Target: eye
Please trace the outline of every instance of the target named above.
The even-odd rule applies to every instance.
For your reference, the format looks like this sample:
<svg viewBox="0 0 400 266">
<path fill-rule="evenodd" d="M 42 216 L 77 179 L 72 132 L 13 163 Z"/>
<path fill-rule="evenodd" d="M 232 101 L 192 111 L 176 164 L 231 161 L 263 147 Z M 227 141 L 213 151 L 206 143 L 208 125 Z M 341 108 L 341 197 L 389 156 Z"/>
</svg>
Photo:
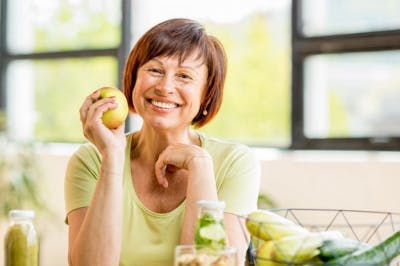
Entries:
<svg viewBox="0 0 400 266">
<path fill-rule="evenodd" d="M 163 73 L 161 69 L 157 68 L 148 68 L 147 71 L 151 73 L 158 74 L 162 74 Z"/>
<path fill-rule="evenodd" d="M 189 75 L 185 73 L 179 73 L 177 76 L 182 79 L 188 80 L 192 80 L 193 78 Z"/>
</svg>

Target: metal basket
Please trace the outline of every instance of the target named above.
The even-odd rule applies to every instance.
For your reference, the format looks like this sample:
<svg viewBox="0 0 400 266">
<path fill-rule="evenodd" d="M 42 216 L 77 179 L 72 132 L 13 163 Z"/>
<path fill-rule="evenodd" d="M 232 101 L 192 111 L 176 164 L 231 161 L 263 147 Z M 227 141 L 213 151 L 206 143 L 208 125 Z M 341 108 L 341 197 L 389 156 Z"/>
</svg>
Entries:
<svg viewBox="0 0 400 266">
<path fill-rule="evenodd" d="M 400 213 L 376 211 L 346 210 L 336 209 L 313 209 L 291 208 L 289 209 L 268 209 L 268 211 L 272 211 L 292 221 L 296 224 L 307 229 L 311 232 L 340 231 L 344 237 L 366 243 L 372 246 L 377 244 L 383 241 L 396 232 L 400 230 Z M 243 225 L 242 230 L 249 244 L 249 249 L 247 253 L 247 265 L 259 265 L 261 261 L 268 261 L 265 258 L 257 257 L 257 250 L 264 241 L 255 237 L 250 237 L 246 228 Z M 278 265 L 321 265 L 309 263 L 304 264 L 285 262 Z M 391 261 L 390 266 L 400 266 L 399 256 L 398 258 Z M 248 219 L 248 217 L 239 217 L 239 219 Z"/>
</svg>

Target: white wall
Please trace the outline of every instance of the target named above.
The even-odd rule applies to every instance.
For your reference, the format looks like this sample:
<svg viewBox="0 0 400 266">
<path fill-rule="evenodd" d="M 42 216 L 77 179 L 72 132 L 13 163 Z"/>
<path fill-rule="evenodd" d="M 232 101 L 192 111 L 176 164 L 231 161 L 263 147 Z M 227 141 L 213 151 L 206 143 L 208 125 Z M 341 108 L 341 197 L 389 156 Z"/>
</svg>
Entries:
<svg viewBox="0 0 400 266">
<path fill-rule="evenodd" d="M 261 192 L 270 195 L 281 208 L 325 208 L 382 211 L 400 212 L 400 153 L 336 152 L 290 152 L 262 161 L 262 169 Z"/>
<path fill-rule="evenodd" d="M 283 208 L 323 208 L 346 209 L 392 211 L 400 212 L 400 153 L 337 152 L 283 152 L 257 149 L 262 166 L 261 192 L 269 195 Z M 64 172 L 69 155 L 53 153 L 41 155 L 40 159 L 43 176 L 46 181 L 42 188 L 44 193 L 51 207 L 55 212 L 55 217 L 39 217 L 36 222 L 42 237 L 41 242 L 41 266 L 60 266 L 67 265 L 67 227 L 64 223 L 64 199 L 63 186 Z M 5 234 L 4 220 L 0 230 L 1 235 Z M 1 252 L 0 261 L 3 261 L 3 253 Z"/>
</svg>

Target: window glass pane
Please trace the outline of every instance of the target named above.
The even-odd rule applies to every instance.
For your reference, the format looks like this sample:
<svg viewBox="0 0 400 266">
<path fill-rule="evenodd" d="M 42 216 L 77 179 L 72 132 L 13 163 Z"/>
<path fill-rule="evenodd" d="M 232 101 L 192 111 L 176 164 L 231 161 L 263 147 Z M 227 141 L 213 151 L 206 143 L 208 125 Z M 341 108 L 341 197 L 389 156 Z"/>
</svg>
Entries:
<svg viewBox="0 0 400 266">
<path fill-rule="evenodd" d="M 367 52 L 341 54 L 319 55 L 311 56 L 305 60 L 305 85 L 304 98 L 305 133 L 308 138 L 365 137 L 400 136 L 400 108 L 398 107 L 400 100 L 400 50 L 395 51 Z"/>
<path fill-rule="evenodd" d="M 342 34 L 387 30 L 400 29 L 400 1 L 396 0 L 308 0 L 302 0 L 301 12 L 302 14 L 301 31 L 307 36 Z"/>
<path fill-rule="evenodd" d="M 290 2 L 286 0 L 274 1 L 243 0 L 237 1 L 224 0 L 214 1 L 210 0 L 196 1 L 175 0 L 171 1 L 158 0 L 137 0 L 135 4 L 137 15 L 133 16 L 135 20 L 133 24 L 134 37 L 137 39 L 145 30 L 162 20 L 174 17 L 190 17 L 196 19 L 204 24 L 208 32 L 216 36 L 222 41 L 228 56 L 228 72 L 223 101 L 221 109 L 216 118 L 200 130 L 216 136 L 255 145 L 288 146 L 290 142 Z M 154 6 L 160 7 L 155 11 Z M 225 9 L 229 6 L 229 12 Z"/>
<path fill-rule="evenodd" d="M 8 105 L 7 109 L 8 121 L 8 128 L 10 135 L 19 139 L 35 139 L 41 141 L 84 141 L 79 116 L 79 109 L 86 96 L 99 87 L 106 85 L 117 86 L 117 61 L 110 57 L 93 58 L 54 60 L 45 60 L 31 61 L 25 60 L 12 62 L 8 69 Z"/>
<path fill-rule="evenodd" d="M 289 97 L 290 84 L 289 32 L 286 32 L 285 24 L 276 17 L 268 16 L 264 14 L 255 14 L 243 21 L 231 25 L 209 24 L 208 29 L 220 38 L 225 46 L 228 56 L 228 74 L 225 87 L 224 100 L 219 114 L 210 124 L 205 126 L 204 131 L 231 139 L 237 139 L 245 143 L 257 145 L 287 146 L 290 141 L 290 122 L 289 118 L 290 102 Z"/>
<path fill-rule="evenodd" d="M 7 30 L 7 48 L 13 53 L 25 53 L 49 51 L 59 51 L 75 49 L 92 48 L 104 48 L 117 46 L 120 42 L 120 32 L 119 30 L 121 17 L 120 6 L 120 0 L 53 0 L 49 1 L 27 0 L 13 0 L 7 2 L 9 6 Z"/>
</svg>

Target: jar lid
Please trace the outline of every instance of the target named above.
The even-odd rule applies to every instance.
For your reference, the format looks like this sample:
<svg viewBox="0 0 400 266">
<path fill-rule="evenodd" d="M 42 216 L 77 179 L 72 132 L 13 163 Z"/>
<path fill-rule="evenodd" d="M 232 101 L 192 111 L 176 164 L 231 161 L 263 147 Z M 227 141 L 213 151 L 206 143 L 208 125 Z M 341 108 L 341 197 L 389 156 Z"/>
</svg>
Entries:
<svg viewBox="0 0 400 266">
<path fill-rule="evenodd" d="M 213 201 L 205 200 L 201 200 L 196 202 L 198 207 L 202 207 L 216 209 L 224 209 L 226 205 L 224 201 Z"/>
<path fill-rule="evenodd" d="M 11 210 L 9 213 L 9 217 L 15 219 L 33 219 L 35 215 L 35 212 L 32 210 Z"/>
</svg>

